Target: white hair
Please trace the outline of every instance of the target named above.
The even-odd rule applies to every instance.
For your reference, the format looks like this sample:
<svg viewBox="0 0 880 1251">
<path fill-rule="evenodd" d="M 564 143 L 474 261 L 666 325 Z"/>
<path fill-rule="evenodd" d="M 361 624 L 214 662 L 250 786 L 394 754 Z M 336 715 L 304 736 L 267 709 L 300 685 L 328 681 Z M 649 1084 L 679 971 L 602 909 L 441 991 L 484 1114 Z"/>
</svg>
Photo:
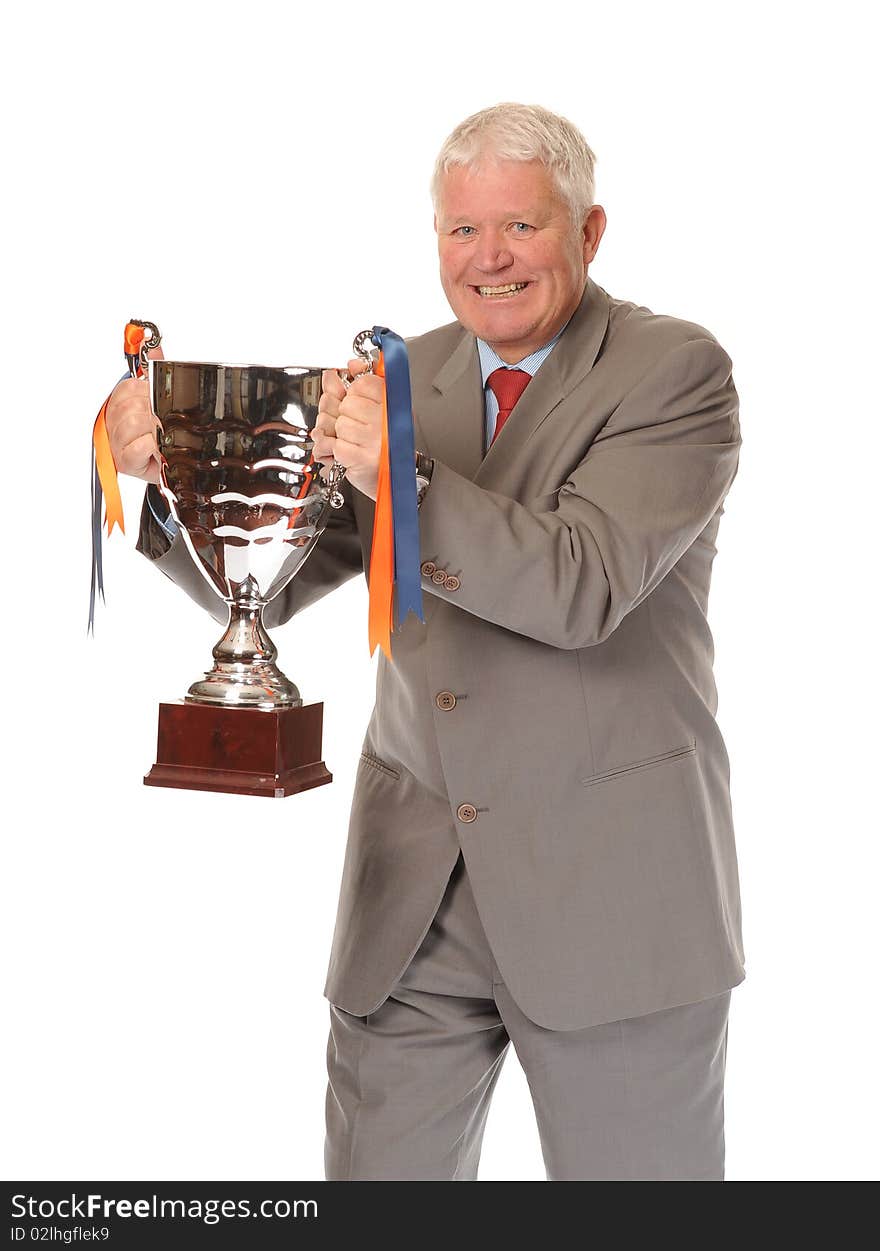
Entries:
<svg viewBox="0 0 880 1251">
<path fill-rule="evenodd" d="M 515 103 L 500 103 L 470 116 L 456 126 L 444 142 L 437 157 L 430 186 L 431 196 L 436 212 L 439 205 L 443 177 L 451 166 L 477 167 L 484 158 L 525 162 L 538 160 L 547 168 L 559 193 L 568 204 L 574 225 L 581 226 L 594 202 L 594 169 L 596 158 L 581 132 L 570 121 L 540 106 Z"/>
</svg>

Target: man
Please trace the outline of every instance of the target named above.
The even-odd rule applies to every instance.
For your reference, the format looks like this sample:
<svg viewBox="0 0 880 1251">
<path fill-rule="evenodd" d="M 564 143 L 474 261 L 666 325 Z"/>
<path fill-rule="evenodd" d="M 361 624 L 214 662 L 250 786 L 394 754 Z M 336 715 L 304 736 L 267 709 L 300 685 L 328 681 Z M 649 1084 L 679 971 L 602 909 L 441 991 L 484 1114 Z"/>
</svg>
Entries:
<svg viewBox="0 0 880 1251">
<path fill-rule="evenodd" d="M 331 1004 L 326 1162 L 328 1179 L 475 1179 L 490 1096 L 511 1039 L 530 1083 L 549 1179 L 693 1180 L 723 1178 L 723 1082 L 730 989 L 744 978 L 727 756 L 717 725 L 707 600 L 722 503 L 736 473 L 740 436 L 730 359 L 707 329 L 612 297 L 587 276 L 605 227 L 605 211 L 593 202 L 593 154 L 575 126 L 542 108 L 500 104 L 462 122 L 440 150 L 433 182 L 441 280 L 457 321 L 408 342 L 421 489 L 420 525 L 425 624 L 410 616 L 394 638 L 393 664 L 380 657 L 377 698 L 360 761 L 326 991 Z M 277 625 L 369 565 L 384 381 L 367 374 L 347 388 L 328 370 L 315 435 L 315 455 L 348 466 L 345 500 L 300 574 L 270 606 L 266 622 Z M 223 613 L 168 523 L 160 494 L 150 487 L 138 547 L 217 616 Z M 107 418 L 119 467 L 153 478 L 156 463 L 142 383 L 124 383 Z"/>
</svg>

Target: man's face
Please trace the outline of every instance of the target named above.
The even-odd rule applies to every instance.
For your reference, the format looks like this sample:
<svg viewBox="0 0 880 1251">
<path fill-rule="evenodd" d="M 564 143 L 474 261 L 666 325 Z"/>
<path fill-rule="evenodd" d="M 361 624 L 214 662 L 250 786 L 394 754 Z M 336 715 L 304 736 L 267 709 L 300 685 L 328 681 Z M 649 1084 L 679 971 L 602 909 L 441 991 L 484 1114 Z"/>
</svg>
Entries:
<svg viewBox="0 0 880 1251">
<path fill-rule="evenodd" d="M 443 177 L 434 225 L 438 236 L 441 284 L 456 317 L 470 332 L 489 343 L 507 364 L 515 363 L 550 340 L 564 326 L 582 298 L 589 263 L 594 256 L 605 225 L 605 211 L 594 205 L 582 229 L 573 226 L 568 206 L 556 190 L 547 168 L 539 162 L 516 162 L 487 159 L 475 167 L 452 166 Z"/>
</svg>

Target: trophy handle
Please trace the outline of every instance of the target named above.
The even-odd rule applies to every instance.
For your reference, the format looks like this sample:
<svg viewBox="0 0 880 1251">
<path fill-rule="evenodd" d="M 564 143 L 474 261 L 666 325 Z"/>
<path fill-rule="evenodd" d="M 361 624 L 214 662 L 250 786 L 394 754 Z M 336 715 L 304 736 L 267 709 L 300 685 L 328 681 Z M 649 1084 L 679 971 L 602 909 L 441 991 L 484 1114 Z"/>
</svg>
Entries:
<svg viewBox="0 0 880 1251">
<path fill-rule="evenodd" d="M 339 489 L 346 473 L 346 467 L 334 461 L 331 466 L 326 484 L 323 488 L 323 496 L 333 509 L 337 509 L 343 506 L 344 498 Z M 375 348 L 368 347 L 372 342 L 372 330 L 363 330 L 355 336 L 352 347 L 353 353 L 366 362 L 365 373 L 372 373 L 378 353 Z M 339 376 L 347 391 L 356 377 L 346 370 L 340 372 Z"/>
<path fill-rule="evenodd" d="M 137 377 L 148 373 L 148 352 L 160 346 L 162 336 L 155 323 L 137 319 L 130 319 L 129 325 L 140 327 L 145 333 L 139 349 L 136 353 L 125 353 L 131 377 Z"/>
</svg>

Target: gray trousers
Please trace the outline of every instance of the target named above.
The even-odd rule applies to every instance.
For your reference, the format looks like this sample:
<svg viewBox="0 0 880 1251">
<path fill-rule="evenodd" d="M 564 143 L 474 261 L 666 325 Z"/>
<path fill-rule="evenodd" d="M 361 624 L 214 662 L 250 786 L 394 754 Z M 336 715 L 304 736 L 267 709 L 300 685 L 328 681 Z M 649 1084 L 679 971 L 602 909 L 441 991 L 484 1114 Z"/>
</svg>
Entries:
<svg viewBox="0 0 880 1251">
<path fill-rule="evenodd" d="M 535 1110 L 548 1180 L 722 1180 L 724 1165 L 723 1088 L 730 993 L 640 1017 L 569 1031 L 547 1030 L 522 1014 L 503 983 L 478 916 L 461 855 L 437 913 L 419 949 L 383 1004 L 365 1017 L 355 1017 L 331 1004 L 326 1119 L 325 1167 L 327 1180 L 476 1180 L 483 1133 L 492 1093 L 511 1041 L 525 1073 Z"/>
</svg>

